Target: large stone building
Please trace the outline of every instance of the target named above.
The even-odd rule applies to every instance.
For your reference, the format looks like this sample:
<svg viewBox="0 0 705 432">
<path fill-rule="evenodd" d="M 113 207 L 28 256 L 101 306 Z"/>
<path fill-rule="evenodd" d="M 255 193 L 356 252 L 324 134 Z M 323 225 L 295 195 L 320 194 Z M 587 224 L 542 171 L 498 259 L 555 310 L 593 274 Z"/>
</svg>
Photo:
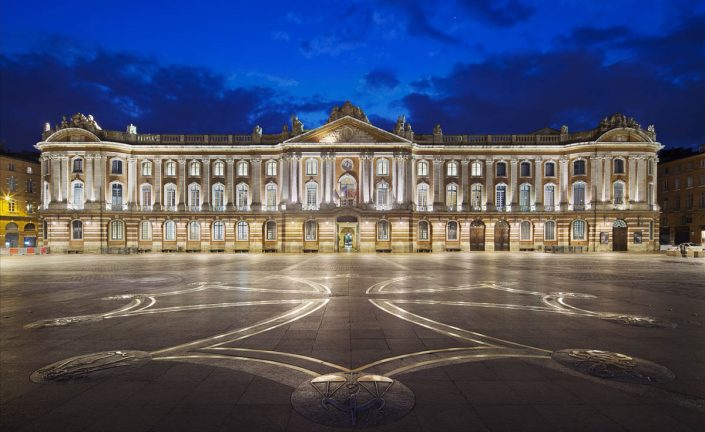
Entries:
<svg viewBox="0 0 705 432">
<path fill-rule="evenodd" d="M 657 251 L 659 214 L 655 199 L 657 152 L 661 147 L 651 126 L 644 131 L 634 120 L 618 114 L 603 120 L 595 129 L 577 132 L 547 128 L 523 135 L 444 135 L 438 125 L 431 134 L 417 135 L 401 116 L 392 132 L 373 126 L 360 108 L 348 103 L 333 109 L 328 122 L 308 132 L 296 117 L 279 134 L 263 134 L 259 125 L 248 135 L 217 135 L 139 134 L 131 124 L 126 133 L 101 129 L 92 117 L 77 114 L 53 128 L 47 124 L 43 139 L 36 146 L 42 153 L 44 242 L 54 251 L 193 251 L 366 252 L 550 250 L 597 251 Z"/>
<path fill-rule="evenodd" d="M 39 217 L 38 212 L 40 202 L 40 190 L 41 182 L 39 161 L 35 155 L 23 154 L 0 153 L 0 247 L 4 248 L 3 253 L 8 249 L 37 247 L 37 238 Z"/>
<path fill-rule="evenodd" d="M 662 210 L 660 229 L 661 233 L 661 242 L 665 244 L 678 244 L 686 242 L 691 242 L 705 245 L 705 144 L 698 153 L 659 164 L 658 171 L 659 176 L 658 201 Z"/>
</svg>

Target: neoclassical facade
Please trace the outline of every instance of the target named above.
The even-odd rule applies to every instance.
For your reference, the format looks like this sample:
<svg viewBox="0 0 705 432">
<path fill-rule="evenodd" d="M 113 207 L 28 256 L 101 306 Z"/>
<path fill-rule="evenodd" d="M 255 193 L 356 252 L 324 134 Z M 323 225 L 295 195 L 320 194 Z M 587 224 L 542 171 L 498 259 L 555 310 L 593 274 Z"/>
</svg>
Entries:
<svg viewBox="0 0 705 432">
<path fill-rule="evenodd" d="M 373 126 L 360 108 L 348 103 L 333 109 L 326 124 L 306 132 L 296 117 L 277 134 L 263 134 L 259 125 L 248 135 L 217 135 L 139 134 L 131 124 L 125 132 L 103 130 L 91 116 L 75 115 L 52 128 L 47 123 L 42 141 L 35 146 L 42 152 L 42 242 L 54 252 L 194 251 L 205 252 L 319 252 L 516 251 L 657 251 L 659 214 L 655 196 L 657 151 L 661 149 L 652 126 L 645 131 L 632 119 L 619 114 L 603 119 L 595 129 L 576 132 L 546 128 L 529 134 L 487 135 L 444 135 L 439 125 L 429 134 L 416 134 L 401 116 L 392 132 Z"/>
</svg>

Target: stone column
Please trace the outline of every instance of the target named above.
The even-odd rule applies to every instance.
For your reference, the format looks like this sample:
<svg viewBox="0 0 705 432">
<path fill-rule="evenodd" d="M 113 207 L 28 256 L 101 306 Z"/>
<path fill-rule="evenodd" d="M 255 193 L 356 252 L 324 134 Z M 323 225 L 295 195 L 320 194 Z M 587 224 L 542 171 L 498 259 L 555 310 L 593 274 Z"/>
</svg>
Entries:
<svg viewBox="0 0 705 432">
<path fill-rule="evenodd" d="M 595 171 L 595 176 L 591 179 L 596 188 L 597 194 L 594 198 L 595 203 L 600 203 L 604 202 L 603 162 L 603 156 L 598 156 L 594 159 Z"/>
<path fill-rule="evenodd" d="M 233 211 L 235 204 L 235 190 L 234 186 L 235 172 L 234 166 L 235 162 L 231 157 L 226 160 L 227 167 L 226 192 L 226 207 L 228 211 Z"/>
<path fill-rule="evenodd" d="M 469 205 L 468 198 L 470 195 L 470 191 L 468 190 L 469 178 L 469 159 L 463 158 L 461 162 L 461 170 L 460 187 L 458 200 L 461 210 L 466 211 L 469 209 Z"/>
<path fill-rule="evenodd" d="M 374 158 L 371 154 L 368 161 L 369 183 L 368 182 L 369 191 L 370 203 L 374 205 L 375 203 L 375 173 Z"/>
<path fill-rule="evenodd" d="M 510 177 L 511 175 L 509 189 L 507 196 L 507 204 L 510 205 L 513 210 L 517 208 L 517 204 L 518 188 L 517 184 L 518 182 L 518 160 L 515 159 L 511 159 L 510 162 L 511 169 L 510 173 Z"/>
<path fill-rule="evenodd" d="M 94 190 L 95 196 L 100 205 L 104 207 L 106 182 L 105 169 L 105 157 L 101 155 L 96 155 L 94 158 Z"/>
<path fill-rule="evenodd" d="M 252 159 L 253 184 L 252 189 L 252 200 L 251 209 L 254 211 L 261 211 L 261 192 L 262 186 L 261 182 L 262 166 L 262 161 L 260 157 L 256 157 Z"/>
<path fill-rule="evenodd" d="M 405 190 L 406 192 L 405 183 L 405 156 L 399 156 L 397 163 L 398 168 L 397 181 L 398 185 L 397 198 L 397 203 L 401 206 L 405 201 Z"/>
<path fill-rule="evenodd" d="M 534 190 L 534 195 L 533 200 L 534 210 L 540 209 L 543 203 L 543 160 L 537 158 L 534 162 L 534 175 L 535 179 Z"/>
<path fill-rule="evenodd" d="M 61 202 L 61 161 L 59 157 L 54 155 L 50 155 L 49 158 L 50 164 L 51 198 L 51 203 L 57 202 Z"/>
<path fill-rule="evenodd" d="M 279 160 L 279 203 L 287 204 L 289 195 L 289 159 L 288 155 L 282 155 Z"/>
<path fill-rule="evenodd" d="M 490 211 L 494 210 L 494 201 L 495 197 L 494 184 L 494 174 L 493 159 L 485 159 L 485 168 L 484 172 L 485 176 L 485 195 L 486 209 Z"/>
<path fill-rule="evenodd" d="M 294 204 L 298 203 L 298 158 L 296 154 L 292 154 L 289 160 L 290 162 L 290 186 L 289 203 Z"/>
<path fill-rule="evenodd" d="M 84 198 L 84 202 L 95 202 L 95 195 L 93 179 L 93 167 L 94 159 L 93 155 L 87 155 L 84 157 L 85 165 L 85 181 Z"/>
<path fill-rule="evenodd" d="M 201 161 L 203 169 L 201 179 L 201 209 L 206 211 L 210 210 L 210 171 L 210 159 L 202 159 Z"/>
<path fill-rule="evenodd" d="M 161 210 L 162 204 L 162 167 L 163 161 L 161 158 L 157 158 L 153 161 L 154 171 L 154 210 Z"/>
<path fill-rule="evenodd" d="M 603 183 L 603 201 L 608 204 L 611 200 L 612 187 L 611 180 L 611 174 L 612 158 L 605 156 L 603 159 L 604 164 L 603 177 L 604 178 Z"/>
<path fill-rule="evenodd" d="M 444 203 L 445 199 L 444 195 L 443 178 L 443 160 L 439 157 L 435 157 L 433 163 L 433 202 L 434 210 L 440 210 Z"/>
<path fill-rule="evenodd" d="M 628 194 L 627 203 L 631 204 L 637 201 L 637 189 L 636 182 L 637 178 L 636 167 L 636 159 L 633 155 L 628 158 Z"/>
<path fill-rule="evenodd" d="M 409 154 L 406 158 L 407 168 L 407 183 L 405 201 L 411 208 L 415 210 L 417 205 L 416 188 L 416 162 Z"/>
<path fill-rule="evenodd" d="M 61 170 L 61 203 L 68 203 L 68 194 L 70 177 L 69 168 L 70 170 L 69 163 L 69 158 L 63 155 L 60 160 Z"/>
<path fill-rule="evenodd" d="M 646 168 L 647 160 L 645 156 L 639 156 L 637 160 L 637 170 L 636 193 L 636 200 L 640 203 L 646 203 L 647 183 Z"/>
<path fill-rule="evenodd" d="M 134 210 L 137 205 L 136 195 L 137 169 L 137 159 L 134 157 L 128 157 L 127 176 L 127 191 L 128 189 L 127 198 L 128 210 Z"/>
<path fill-rule="evenodd" d="M 568 168 L 569 162 L 567 157 L 561 157 L 559 161 L 560 189 L 560 207 L 563 211 L 567 210 L 568 200 L 568 183 L 569 173 Z"/>
<path fill-rule="evenodd" d="M 359 179 L 361 199 L 362 203 L 366 204 L 369 203 L 369 193 L 367 185 L 368 181 L 367 172 L 367 162 L 368 156 L 361 153 L 359 160 L 359 164 L 360 168 L 359 173 Z"/>
<path fill-rule="evenodd" d="M 186 181 L 186 160 L 182 158 L 178 159 L 179 171 L 179 179 L 178 183 L 180 186 L 177 185 L 179 192 L 179 201 L 176 208 L 180 211 L 185 211 L 186 207 L 187 188 Z"/>
</svg>

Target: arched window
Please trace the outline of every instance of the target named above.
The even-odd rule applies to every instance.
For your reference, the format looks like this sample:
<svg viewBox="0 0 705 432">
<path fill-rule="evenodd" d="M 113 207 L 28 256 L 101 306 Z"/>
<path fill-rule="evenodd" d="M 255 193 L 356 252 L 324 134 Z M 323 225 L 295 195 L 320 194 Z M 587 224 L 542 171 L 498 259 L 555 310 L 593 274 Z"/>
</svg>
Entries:
<svg viewBox="0 0 705 432">
<path fill-rule="evenodd" d="M 555 241 L 556 239 L 556 225 L 554 221 L 550 220 L 549 220 L 545 222 L 544 227 L 544 241 Z"/>
<path fill-rule="evenodd" d="M 523 241 L 530 241 L 532 238 L 532 226 L 531 222 L 527 221 L 522 221 L 520 225 L 520 240 Z"/>
<path fill-rule="evenodd" d="M 225 226 L 224 222 L 220 221 L 215 221 L 212 226 L 212 240 L 215 241 L 224 241 L 225 239 Z"/>
<path fill-rule="evenodd" d="M 584 209 L 585 205 L 585 194 L 586 184 L 583 182 L 577 182 L 573 184 L 573 206 L 574 210 L 579 210 Z"/>
<path fill-rule="evenodd" d="M 201 163 L 197 161 L 192 161 L 189 165 L 189 176 L 194 177 L 199 177 L 201 172 Z"/>
<path fill-rule="evenodd" d="M 83 225 L 81 221 L 79 220 L 75 220 L 71 222 L 71 240 L 83 240 Z"/>
<path fill-rule="evenodd" d="M 376 174 L 380 176 L 385 176 L 389 175 L 389 160 L 384 158 L 379 158 L 381 159 L 377 159 L 376 166 Z"/>
<path fill-rule="evenodd" d="M 165 165 L 165 175 L 168 176 L 176 176 L 176 163 L 172 161 L 167 161 Z"/>
<path fill-rule="evenodd" d="M 454 210 L 457 208 L 458 194 L 458 186 L 453 183 L 447 185 L 446 190 L 446 205 L 449 210 Z"/>
<path fill-rule="evenodd" d="M 306 191 L 305 200 L 305 210 L 316 210 L 318 207 L 318 197 L 317 199 L 318 186 L 316 182 L 311 181 L 306 184 L 305 193 Z"/>
<path fill-rule="evenodd" d="M 544 205 L 545 211 L 553 211 L 555 206 L 556 186 L 553 184 L 546 184 L 544 187 Z"/>
<path fill-rule="evenodd" d="M 236 235 L 237 241 L 248 241 L 249 237 L 249 227 L 246 221 L 245 221 L 240 220 L 237 224 Z"/>
<path fill-rule="evenodd" d="M 122 184 L 118 183 L 113 183 L 111 187 L 111 204 L 114 209 L 121 209 L 123 202 L 123 188 Z"/>
<path fill-rule="evenodd" d="M 555 177 L 556 173 L 555 167 L 555 163 L 553 162 L 547 162 L 544 166 L 544 176 L 547 177 Z"/>
<path fill-rule="evenodd" d="M 427 162 L 423 160 L 418 162 L 417 167 L 417 175 L 420 176 L 425 177 L 423 176 L 428 176 L 428 162 Z"/>
<path fill-rule="evenodd" d="M 340 178 L 339 183 L 339 188 L 340 206 L 353 206 L 356 204 L 357 196 L 357 183 L 354 177 L 349 174 L 345 174 Z"/>
<path fill-rule="evenodd" d="M 114 220 L 110 222 L 110 240 L 123 240 L 124 236 L 124 222 L 121 220 Z"/>
<path fill-rule="evenodd" d="M 531 191 L 531 185 L 527 183 L 520 184 L 519 193 L 519 203 L 520 211 L 530 211 Z"/>
<path fill-rule="evenodd" d="M 499 184 L 496 186 L 495 201 L 495 206 L 498 211 L 502 211 L 506 210 L 506 194 L 507 186 L 504 184 Z"/>
<path fill-rule="evenodd" d="M 376 195 L 377 199 L 376 201 L 378 208 L 384 208 L 388 205 L 389 199 L 389 188 L 386 182 L 382 181 L 377 184 L 376 191 Z"/>
<path fill-rule="evenodd" d="M 214 211 L 223 211 L 225 208 L 225 188 L 223 184 L 219 183 L 215 183 L 212 187 L 212 198 L 211 200 Z"/>
<path fill-rule="evenodd" d="M 114 174 L 118 174 L 118 175 L 123 173 L 123 165 L 122 161 L 118 159 L 114 159 L 111 163 L 111 173 Z"/>
<path fill-rule="evenodd" d="M 458 239 L 458 223 L 455 221 L 450 221 L 447 223 L 446 240 L 449 241 L 457 241 Z"/>
<path fill-rule="evenodd" d="M 149 161 L 143 161 L 141 167 L 142 165 L 142 175 L 145 176 L 151 176 L 152 174 L 152 163 Z"/>
<path fill-rule="evenodd" d="M 152 226 L 151 222 L 145 220 L 140 222 L 140 240 L 144 241 L 148 241 L 152 240 Z"/>
<path fill-rule="evenodd" d="M 188 240 L 191 241 L 199 241 L 200 239 L 200 234 L 201 226 L 200 222 L 196 221 L 191 221 L 188 225 Z"/>
<path fill-rule="evenodd" d="M 390 236 L 389 235 L 389 222 L 386 220 L 380 220 L 377 224 L 377 240 L 382 241 L 389 241 Z"/>
<path fill-rule="evenodd" d="M 530 177 L 531 175 L 531 163 L 527 161 L 525 161 L 520 163 L 520 176 L 523 177 Z"/>
<path fill-rule="evenodd" d="M 82 173 L 83 171 L 83 159 L 81 158 L 75 158 L 73 161 L 72 173 Z"/>
<path fill-rule="evenodd" d="M 499 177 L 506 177 L 507 175 L 507 164 L 504 162 L 497 162 L 496 165 L 496 176 Z"/>
<path fill-rule="evenodd" d="M 169 183 L 164 186 L 164 204 L 168 210 L 174 210 L 176 206 L 176 185 L 172 184 L 173 183 Z"/>
<path fill-rule="evenodd" d="M 318 174 L 318 162 L 316 159 L 310 158 L 306 160 L 305 169 L 306 175 L 313 176 Z"/>
<path fill-rule="evenodd" d="M 166 220 L 163 226 L 163 237 L 164 241 L 175 241 L 176 239 L 176 226 L 175 222 L 171 220 Z"/>
<path fill-rule="evenodd" d="M 620 205 L 624 204 L 625 193 L 625 189 L 624 182 L 618 181 L 613 183 L 613 205 Z"/>
<path fill-rule="evenodd" d="M 419 241 L 428 241 L 429 239 L 429 224 L 427 221 L 423 220 L 419 222 L 418 229 L 418 237 Z"/>
<path fill-rule="evenodd" d="M 473 210 L 477 210 L 481 209 L 482 205 L 482 189 L 483 187 L 481 183 L 473 183 L 471 187 L 470 201 L 470 205 Z"/>
<path fill-rule="evenodd" d="M 471 164 L 471 176 L 481 176 L 482 174 L 482 163 L 478 161 L 473 161 Z"/>
<path fill-rule="evenodd" d="M 277 235 L 276 222 L 271 220 L 270 220 L 266 222 L 265 227 L 265 240 L 268 241 L 275 241 L 277 237 Z"/>
<path fill-rule="evenodd" d="M 213 166 L 213 175 L 217 177 L 223 177 L 225 174 L 225 166 L 224 162 L 220 161 L 216 161 Z"/>
<path fill-rule="evenodd" d="M 584 220 L 579 219 L 572 222 L 572 236 L 573 240 L 586 240 L 586 224 Z"/>
<path fill-rule="evenodd" d="M 447 171 L 447 176 L 457 176 L 458 174 L 458 165 L 456 162 L 452 161 L 447 163 L 446 167 Z"/>
<path fill-rule="evenodd" d="M 428 199 L 429 185 L 425 183 L 419 183 L 417 186 L 417 202 L 418 210 L 426 210 L 428 205 Z"/>
<path fill-rule="evenodd" d="M 84 186 L 82 182 L 77 180 L 72 183 L 73 200 L 72 204 L 74 209 L 82 209 L 84 205 Z"/>
<path fill-rule="evenodd" d="M 624 159 L 618 158 L 613 160 L 613 173 L 616 174 L 624 174 L 625 172 L 625 164 Z"/>
<path fill-rule="evenodd" d="M 152 186 L 148 184 L 143 184 L 140 189 L 140 203 L 142 207 L 146 209 L 152 207 Z"/>
<path fill-rule="evenodd" d="M 265 188 L 265 203 L 266 209 L 271 211 L 276 210 L 277 189 L 277 185 L 274 183 L 268 183 Z"/>
<path fill-rule="evenodd" d="M 240 161 L 237 165 L 237 176 L 243 177 L 247 177 L 249 172 L 249 165 L 247 161 Z"/>
<path fill-rule="evenodd" d="M 201 190 L 200 185 L 196 183 L 191 183 L 188 188 L 188 203 L 191 211 L 200 211 L 200 194 Z"/>
<path fill-rule="evenodd" d="M 266 167 L 266 175 L 270 177 L 276 176 L 277 174 L 277 163 L 275 160 L 271 160 L 267 162 Z"/>
<path fill-rule="evenodd" d="M 573 161 L 573 175 L 585 175 L 586 173 L 586 164 L 585 160 L 581 159 Z"/>
<path fill-rule="evenodd" d="M 245 183 L 241 183 L 237 185 L 236 191 L 236 195 L 237 211 L 245 211 L 248 209 L 249 193 L 249 186 Z"/>
<path fill-rule="evenodd" d="M 36 230 L 36 226 L 32 223 L 27 223 L 24 227 L 23 229 L 25 232 L 34 231 Z"/>
<path fill-rule="evenodd" d="M 305 240 L 308 241 L 316 241 L 317 239 L 317 222 L 314 220 L 308 220 L 310 221 L 306 221 L 304 229 L 305 233 Z"/>
</svg>

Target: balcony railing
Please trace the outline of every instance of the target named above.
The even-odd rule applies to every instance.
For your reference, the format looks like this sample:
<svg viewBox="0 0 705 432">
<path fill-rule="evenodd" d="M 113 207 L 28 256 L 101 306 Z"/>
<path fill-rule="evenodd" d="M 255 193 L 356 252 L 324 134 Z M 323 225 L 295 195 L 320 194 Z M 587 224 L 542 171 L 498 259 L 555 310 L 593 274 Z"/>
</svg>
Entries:
<svg viewBox="0 0 705 432">
<path fill-rule="evenodd" d="M 482 206 L 480 205 L 471 205 L 470 207 L 470 211 L 476 211 L 474 212 L 482 211 Z"/>
<path fill-rule="evenodd" d="M 201 206 L 199 205 L 190 205 L 192 206 L 188 206 L 188 211 L 193 212 L 200 212 L 201 210 Z"/>
<path fill-rule="evenodd" d="M 573 210 L 576 211 L 582 211 L 586 210 L 586 205 L 584 204 L 576 204 L 573 206 Z"/>
<path fill-rule="evenodd" d="M 237 206 L 236 207 L 236 211 L 244 212 L 249 211 L 249 206 L 245 205 L 239 205 Z"/>
<path fill-rule="evenodd" d="M 212 205 L 211 207 L 211 211 L 213 211 L 220 212 L 225 211 L 226 207 L 222 205 Z"/>
<path fill-rule="evenodd" d="M 164 207 L 163 205 L 163 210 L 168 211 L 176 211 L 177 207 L 174 205 L 165 205 Z"/>
<path fill-rule="evenodd" d="M 495 211 L 500 212 L 505 212 L 507 211 L 507 207 L 505 206 L 495 206 Z"/>
<path fill-rule="evenodd" d="M 531 206 L 527 205 L 521 205 L 518 207 L 518 211 L 523 212 L 530 212 L 531 210 Z"/>
<path fill-rule="evenodd" d="M 339 206 L 342 207 L 353 207 L 357 205 L 357 200 L 353 198 L 348 198 L 346 199 L 340 199 L 340 203 Z"/>
<path fill-rule="evenodd" d="M 416 208 L 417 211 L 425 212 L 426 211 L 430 211 L 431 209 L 431 207 L 427 205 L 417 205 Z"/>
<path fill-rule="evenodd" d="M 277 206 L 275 205 L 263 205 L 262 208 L 263 211 L 277 211 Z"/>
<path fill-rule="evenodd" d="M 544 205 L 544 211 L 551 211 L 549 212 L 555 211 L 555 206 L 553 205 Z"/>
<path fill-rule="evenodd" d="M 144 205 L 140 207 L 141 212 L 142 211 L 149 211 L 149 212 L 153 211 L 153 206 L 151 205 Z"/>
<path fill-rule="evenodd" d="M 106 206 L 106 210 L 111 211 L 123 211 L 127 209 L 127 205 L 122 203 L 107 203 Z"/>
</svg>

